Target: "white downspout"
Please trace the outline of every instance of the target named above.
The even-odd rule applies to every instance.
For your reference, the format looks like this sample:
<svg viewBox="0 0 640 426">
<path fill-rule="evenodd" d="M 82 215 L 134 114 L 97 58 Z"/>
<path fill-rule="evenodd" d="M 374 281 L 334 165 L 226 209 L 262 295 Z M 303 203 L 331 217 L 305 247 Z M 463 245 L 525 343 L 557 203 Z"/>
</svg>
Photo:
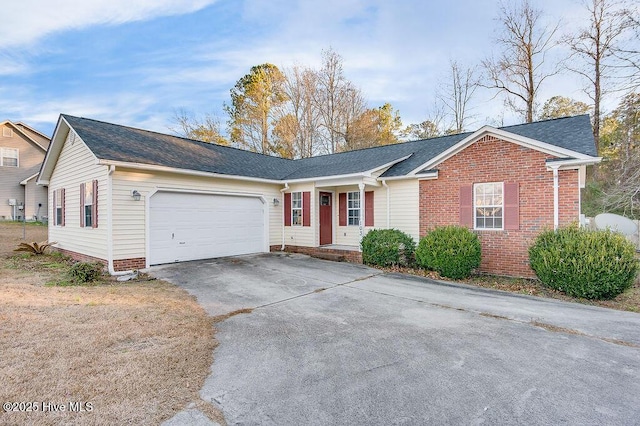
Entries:
<svg viewBox="0 0 640 426">
<path fill-rule="evenodd" d="M 365 194 L 364 190 L 365 188 L 365 184 L 363 183 L 359 183 L 358 188 L 359 186 L 360 203 L 359 226 L 360 239 L 361 241 L 364 235 L 365 211 L 364 205 L 365 207 Z"/>
<path fill-rule="evenodd" d="M 112 275 L 116 276 L 132 274 L 133 270 L 123 271 L 115 271 L 113 264 L 113 229 L 112 184 L 112 175 L 115 170 L 115 166 L 111 165 L 108 170 L 107 181 L 107 235 L 108 267 L 108 272 Z"/>
<path fill-rule="evenodd" d="M 386 182 L 386 180 L 382 180 L 382 184 L 386 189 L 386 229 L 390 229 L 390 189 Z"/>
<path fill-rule="evenodd" d="M 554 199 L 553 214 L 554 226 L 554 230 L 557 230 L 559 226 L 559 183 L 558 168 L 553 166 L 553 181 Z"/>
<path fill-rule="evenodd" d="M 286 211 L 285 213 L 284 196 L 284 192 L 288 190 L 289 189 L 289 185 L 285 181 L 285 186 L 280 191 L 282 195 L 282 205 L 283 205 L 281 225 L 282 229 L 282 240 L 281 251 L 284 251 L 285 247 L 285 217 Z"/>
</svg>

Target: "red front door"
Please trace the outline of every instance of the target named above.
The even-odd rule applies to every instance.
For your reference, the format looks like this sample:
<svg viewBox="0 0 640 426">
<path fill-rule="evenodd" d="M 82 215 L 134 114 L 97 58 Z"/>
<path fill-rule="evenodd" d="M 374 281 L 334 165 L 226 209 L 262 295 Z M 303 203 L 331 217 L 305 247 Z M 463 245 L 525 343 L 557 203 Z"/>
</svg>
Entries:
<svg viewBox="0 0 640 426">
<path fill-rule="evenodd" d="M 320 232 L 320 245 L 325 245 L 332 244 L 332 194 L 325 192 L 319 192 L 319 210 L 320 208 L 319 216 L 320 220 L 319 224 Z"/>
</svg>

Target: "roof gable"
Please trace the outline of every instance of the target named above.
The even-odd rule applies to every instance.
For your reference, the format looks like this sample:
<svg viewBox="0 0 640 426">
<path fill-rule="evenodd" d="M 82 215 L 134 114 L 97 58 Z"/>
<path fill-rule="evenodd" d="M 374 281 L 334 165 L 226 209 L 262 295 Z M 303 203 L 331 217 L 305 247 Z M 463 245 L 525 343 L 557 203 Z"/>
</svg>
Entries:
<svg viewBox="0 0 640 426">
<path fill-rule="evenodd" d="M 38 132 L 22 123 L 14 123 L 8 120 L 4 120 L 6 121 L 0 122 L 0 126 L 5 125 L 9 126 L 17 133 L 27 142 L 33 145 L 44 153 L 47 151 L 48 145 L 48 141 L 46 140 L 46 136 L 41 136 L 40 132 Z M 36 134 L 30 133 L 32 132 Z"/>
</svg>

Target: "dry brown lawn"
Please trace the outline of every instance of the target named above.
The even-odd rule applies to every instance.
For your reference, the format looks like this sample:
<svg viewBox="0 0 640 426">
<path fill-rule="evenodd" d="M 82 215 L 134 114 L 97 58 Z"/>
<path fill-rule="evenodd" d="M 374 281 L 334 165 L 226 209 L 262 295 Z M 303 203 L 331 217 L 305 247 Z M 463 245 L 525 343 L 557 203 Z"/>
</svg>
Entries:
<svg viewBox="0 0 640 426">
<path fill-rule="evenodd" d="M 54 256 L 15 257 L 12 251 L 22 239 L 22 226 L 18 224 L 0 223 L 0 350 L 2 365 L 0 372 L 0 402 L 32 403 L 21 408 L 37 408 L 37 412 L 0 412 L 0 424 L 35 424 L 39 425 L 70 424 L 158 424 L 192 403 L 214 420 L 224 424 L 221 414 L 199 398 L 198 392 L 209 373 L 215 344 L 213 321 L 187 292 L 168 283 L 153 280 L 119 283 L 109 279 L 96 285 L 63 287 L 44 285 L 58 279 L 66 267 L 65 262 Z M 42 241 L 46 239 L 46 227 L 27 225 L 27 241 Z M 90 403 L 91 411 L 71 412 L 69 403 Z M 49 403 L 64 404 L 66 412 L 41 412 Z"/>
</svg>

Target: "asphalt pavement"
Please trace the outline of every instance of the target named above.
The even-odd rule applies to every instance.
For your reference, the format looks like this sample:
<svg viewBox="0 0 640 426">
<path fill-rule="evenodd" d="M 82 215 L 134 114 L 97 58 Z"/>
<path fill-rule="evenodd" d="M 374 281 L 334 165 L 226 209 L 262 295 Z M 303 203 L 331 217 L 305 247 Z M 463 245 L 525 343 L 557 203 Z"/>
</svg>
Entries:
<svg viewBox="0 0 640 426">
<path fill-rule="evenodd" d="M 640 314 L 618 311 L 383 272 L 360 265 L 325 261 L 294 254 L 265 254 L 164 265 L 152 268 L 151 274 L 189 290 L 212 317 L 250 308 L 252 312 L 236 314 L 217 324 L 219 346 L 215 351 L 212 372 L 199 394 L 220 409 L 229 425 L 440 424 L 522 424 L 628 425 L 640 423 Z M 193 408 L 178 414 L 169 424 L 213 424 Z"/>
</svg>

